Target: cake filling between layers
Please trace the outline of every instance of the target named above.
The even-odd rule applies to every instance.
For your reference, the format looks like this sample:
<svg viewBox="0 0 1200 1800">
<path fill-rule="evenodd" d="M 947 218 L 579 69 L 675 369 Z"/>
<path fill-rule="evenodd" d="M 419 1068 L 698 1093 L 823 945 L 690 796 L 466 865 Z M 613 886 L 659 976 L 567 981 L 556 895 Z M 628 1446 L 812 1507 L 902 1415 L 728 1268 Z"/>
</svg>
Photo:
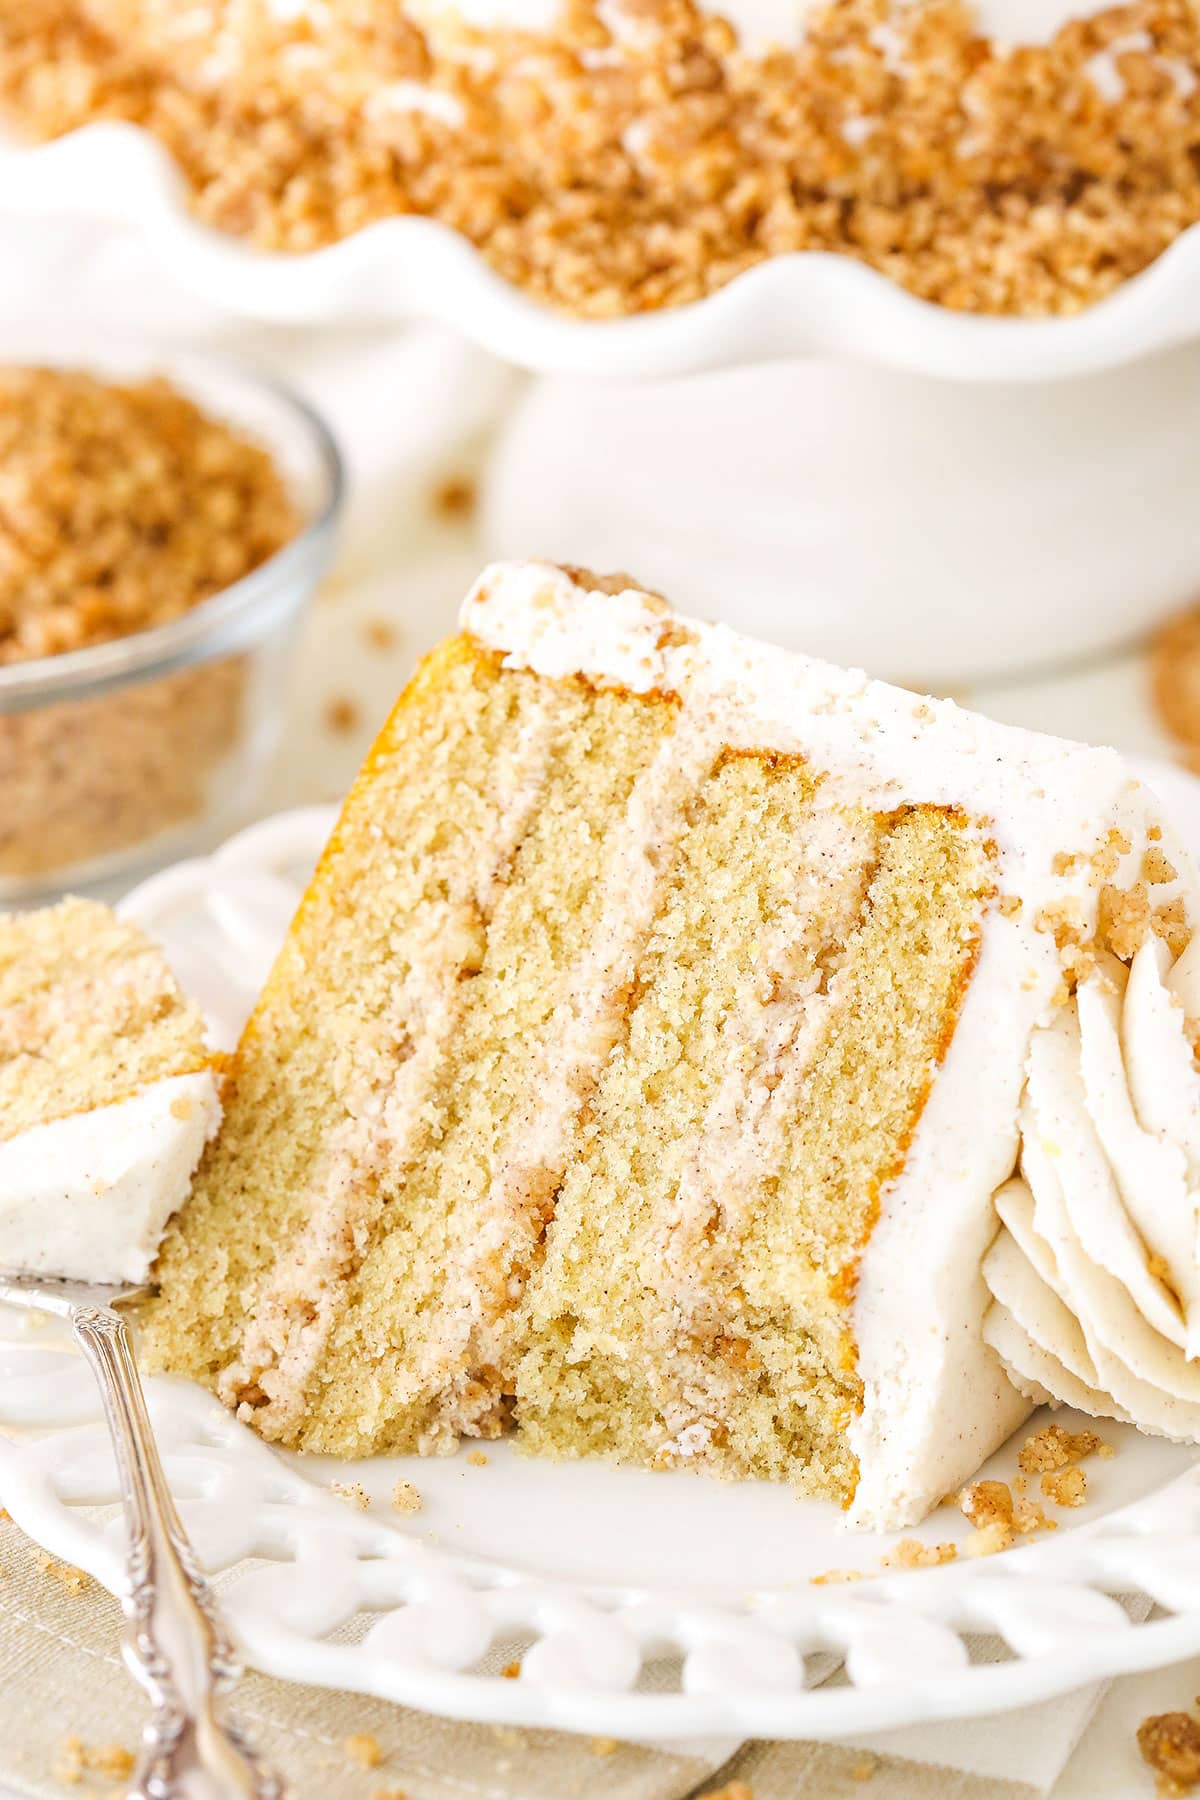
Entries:
<svg viewBox="0 0 1200 1800">
<path fill-rule="evenodd" d="M 858 1477 L 845 1428 L 862 1399 L 847 1311 L 882 1187 L 900 1169 L 969 977 L 993 880 L 981 832 L 947 806 L 853 807 L 799 757 L 727 748 L 719 714 L 704 705 L 504 668 L 500 656 L 459 638 L 425 664 L 364 771 L 233 1066 L 228 1123 L 160 1260 L 164 1297 L 144 1310 L 143 1346 L 150 1361 L 202 1377 L 269 1438 L 341 1454 L 451 1446 L 460 1434 L 496 1435 L 512 1415 L 534 1449 L 788 1477 L 848 1500 Z"/>
</svg>

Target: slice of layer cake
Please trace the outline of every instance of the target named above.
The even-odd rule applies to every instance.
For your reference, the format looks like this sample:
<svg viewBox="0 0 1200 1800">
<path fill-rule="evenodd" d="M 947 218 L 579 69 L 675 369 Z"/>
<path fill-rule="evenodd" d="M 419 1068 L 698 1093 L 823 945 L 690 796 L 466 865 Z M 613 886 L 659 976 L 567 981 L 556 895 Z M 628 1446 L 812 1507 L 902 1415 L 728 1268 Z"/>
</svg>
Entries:
<svg viewBox="0 0 1200 1800">
<path fill-rule="evenodd" d="M 428 657 L 398 704 L 361 773 L 233 1062 L 225 1126 L 165 1243 L 142 1341 L 152 1362 L 201 1378 L 270 1440 L 338 1454 L 441 1449 L 515 1425 L 531 1450 L 787 1480 L 840 1501 L 862 1525 L 907 1524 L 968 1476 L 1029 1409 L 984 1338 L 983 1260 L 998 1226 L 992 1198 L 1013 1173 L 1030 1038 L 1064 1012 L 1095 960 L 1156 936 L 1180 950 L 1196 903 L 1148 795 L 1115 754 L 1033 736 L 678 617 L 627 582 L 534 565 L 493 567 L 465 603 L 462 632 Z"/>
<path fill-rule="evenodd" d="M 73 899 L 39 912 L 0 917 L 0 1269 L 113 1283 L 141 1281 L 152 1265 L 167 1219 L 184 1200 L 205 1144 L 215 1131 L 221 1112 L 199 1011 L 181 996 L 163 955 L 138 929 L 95 902 Z"/>
</svg>

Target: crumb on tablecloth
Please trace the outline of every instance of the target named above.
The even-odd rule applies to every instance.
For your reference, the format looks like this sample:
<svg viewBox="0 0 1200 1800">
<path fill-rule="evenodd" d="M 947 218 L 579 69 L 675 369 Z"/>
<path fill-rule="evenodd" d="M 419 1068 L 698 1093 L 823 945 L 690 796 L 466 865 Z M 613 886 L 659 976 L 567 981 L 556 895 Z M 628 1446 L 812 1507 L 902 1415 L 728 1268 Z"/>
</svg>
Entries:
<svg viewBox="0 0 1200 1800">
<path fill-rule="evenodd" d="M 370 648 L 386 652 L 396 647 L 400 634 L 397 626 L 390 620 L 380 617 L 373 617 L 363 621 L 362 634 L 365 641 Z"/>
<path fill-rule="evenodd" d="M 343 695 L 330 696 L 326 702 L 324 710 L 324 721 L 327 728 L 332 734 L 344 736 L 352 734 L 358 727 L 361 721 L 361 710 L 358 704 L 353 698 Z"/>
<path fill-rule="evenodd" d="M 421 1512 L 423 1505 L 422 1495 L 414 1483 L 400 1478 L 395 1484 L 392 1491 L 391 1502 L 393 1510 L 404 1516 L 411 1516 Z"/>
<path fill-rule="evenodd" d="M 478 496 L 477 484 L 472 478 L 463 476 L 450 476 L 439 482 L 432 493 L 432 507 L 438 517 L 448 520 L 459 520 L 469 518 L 476 508 Z"/>
<path fill-rule="evenodd" d="M 65 1737 L 52 1767 L 53 1778 L 66 1785 L 75 1786 L 81 1782 L 85 1774 L 95 1774 L 108 1781 L 124 1782 L 131 1776 L 136 1765 L 136 1758 L 133 1752 L 121 1745 L 113 1743 L 89 1746 L 76 1734 L 72 1733 Z"/>
<path fill-rule="evenodd" d="M 1190 1793 L 1200 1782 L 1200 1723 L 1189 1713 L 1177 1711 L 1147 1717 L 1137 1729 L 1137 1744 L 1143 1759 L 1156 1774 L 1158 1791 L 1164 1798 Z"/>
<path fill-rule="evenodd" d="M 33 1558 L 41 1572 L 56 1580 L 68 1593 L 79 1594 L 86 1590 L 90 1583 L 90 1578 L 85 1571 L 64 1562 L 56 1561 L 43 1550 L 35 1548 L 32 1552 Z"/>
<path fill-rule="evenodd" d="M 1152 640 L 1149 665 L 1151 698 L 1162 724 L 1178 745 L 1181 760 L 1195 772 L 1200 770 L 1200 607 L 1193 607 L 1163 625 Z"/>
<path fill-rule="evenodd" d="M 362 1769 L 371 1769 L 379 1766 L 385 1758 L 377 1737 L 371 1732 L 349 1734 L 344 1740 L 343 1748 L 347 1758 Z"/>
</svg>

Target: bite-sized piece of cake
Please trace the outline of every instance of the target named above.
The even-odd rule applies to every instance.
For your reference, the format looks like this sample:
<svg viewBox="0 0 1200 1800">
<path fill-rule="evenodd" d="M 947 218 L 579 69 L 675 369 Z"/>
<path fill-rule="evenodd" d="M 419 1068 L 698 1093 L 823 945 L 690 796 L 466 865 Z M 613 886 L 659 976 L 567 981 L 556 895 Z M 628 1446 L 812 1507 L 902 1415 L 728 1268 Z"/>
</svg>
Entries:
<svg viewBox="0 0 1200 1800">
<path fill-rule="evenodd" d="M 983 1261 L 998 1226 L 992 1197 L 1014 1171 L 1029 1042 L 1073 1009 L 1072 989 L 1101 955 L 1127 956 L 1158 933 L 1177 952 L 1190 931 L 1196 893 L 1148 795 L 1116 754 L 1028 734 L 682 618 L 629 583 L 536 564 L 489 569 L 466 602 L 459 634 L 425 660 L 362 770 L 233 1063 L 226 1124 L 165 1244 L 142 1341 L 154 1362 L 201 1378 L 271 1440 L 338 1454 L 441 1448 L 515 1424 L 530 1449 L 789 1481 L 841 1501 L 861 1525 L 907 1524 L 969 1476 L 1029 1409 L 984 1338 Z"/>
<path fill-rule="evenodd" d="M 168 1218 L 184 1200 L 194 1169 L 221 1116 L 217 1088 L 199 1013 L 181 994 L 162 954 L 137 927 L 95 902 L 75 898 L 38 912 L 0 916 L 0 1270 L 114 1283 L 142 1281 L 150 1268 Z"/>
</svg>

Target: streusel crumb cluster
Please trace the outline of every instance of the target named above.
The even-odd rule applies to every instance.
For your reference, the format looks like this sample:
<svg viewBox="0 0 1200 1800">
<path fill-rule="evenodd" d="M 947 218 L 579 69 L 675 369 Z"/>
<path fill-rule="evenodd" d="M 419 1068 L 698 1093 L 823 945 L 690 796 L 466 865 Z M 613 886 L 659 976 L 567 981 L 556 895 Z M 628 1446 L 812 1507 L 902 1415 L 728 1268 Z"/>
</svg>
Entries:
<svg viewBox="0 0 1200 1800">
<path fill-rule="evenodd" d="M 60 654 L 166 623 L 254 569 L 295 534 L 298 522 L 287 489 L 269 454 L 205 412 L 161 377 L 130 384 L 108 383 L 84 371 L 0 367 L 0 665 Z"/>
<path fill-rule="evenodd" d="M 85 372 L 13 367 L 0 370 L 0 668 L 58 656 L 169 623 L 257 567 L 295 535 L 302 523 L 270 454 L 200 408 L 164 379 L 112 384 Z M 248 672 L 244 656 L 234 655 L 122 687 L 13 711 L 0 707 L 0 886 L 86 865 L 177 827 L 204 811 L 214 773 L 227 764 L 241 739 Z"/>
<path fill-rule="evenodd" d="M 47 139 L 94 119 L 133 119 L 161 139 L 184 171 L 199 218 L 270 249 L 304 253 L 393 214 L 427 214 L 467 236 L 500 274 L 556 308 L 598 319 L 695 301 L 767 257 L 818 249 L 859 258 L 921 297 L 966 311 L 1031 315 L 1074 313 L 1147 266 L 1200 216 L 1200 14 L 1189 0 L 1140 0 L 1068 22 L 1050 44 L 1004 47 L 975 34 L 966 0 L 833 0 L 808 19 L 801 44 L 771 52 L 740 46 L 731 24 L 685 0 L 566 0 L 553 35 L 477 34 L 455 24 L 453 8 L 432 8 L 425 32 L 388 0 L 273 15 L 267 0 L 217 0 L 186 10 L 154 0 L 0 0 L 0 105 L 29 136 Z"/>
</svg>

